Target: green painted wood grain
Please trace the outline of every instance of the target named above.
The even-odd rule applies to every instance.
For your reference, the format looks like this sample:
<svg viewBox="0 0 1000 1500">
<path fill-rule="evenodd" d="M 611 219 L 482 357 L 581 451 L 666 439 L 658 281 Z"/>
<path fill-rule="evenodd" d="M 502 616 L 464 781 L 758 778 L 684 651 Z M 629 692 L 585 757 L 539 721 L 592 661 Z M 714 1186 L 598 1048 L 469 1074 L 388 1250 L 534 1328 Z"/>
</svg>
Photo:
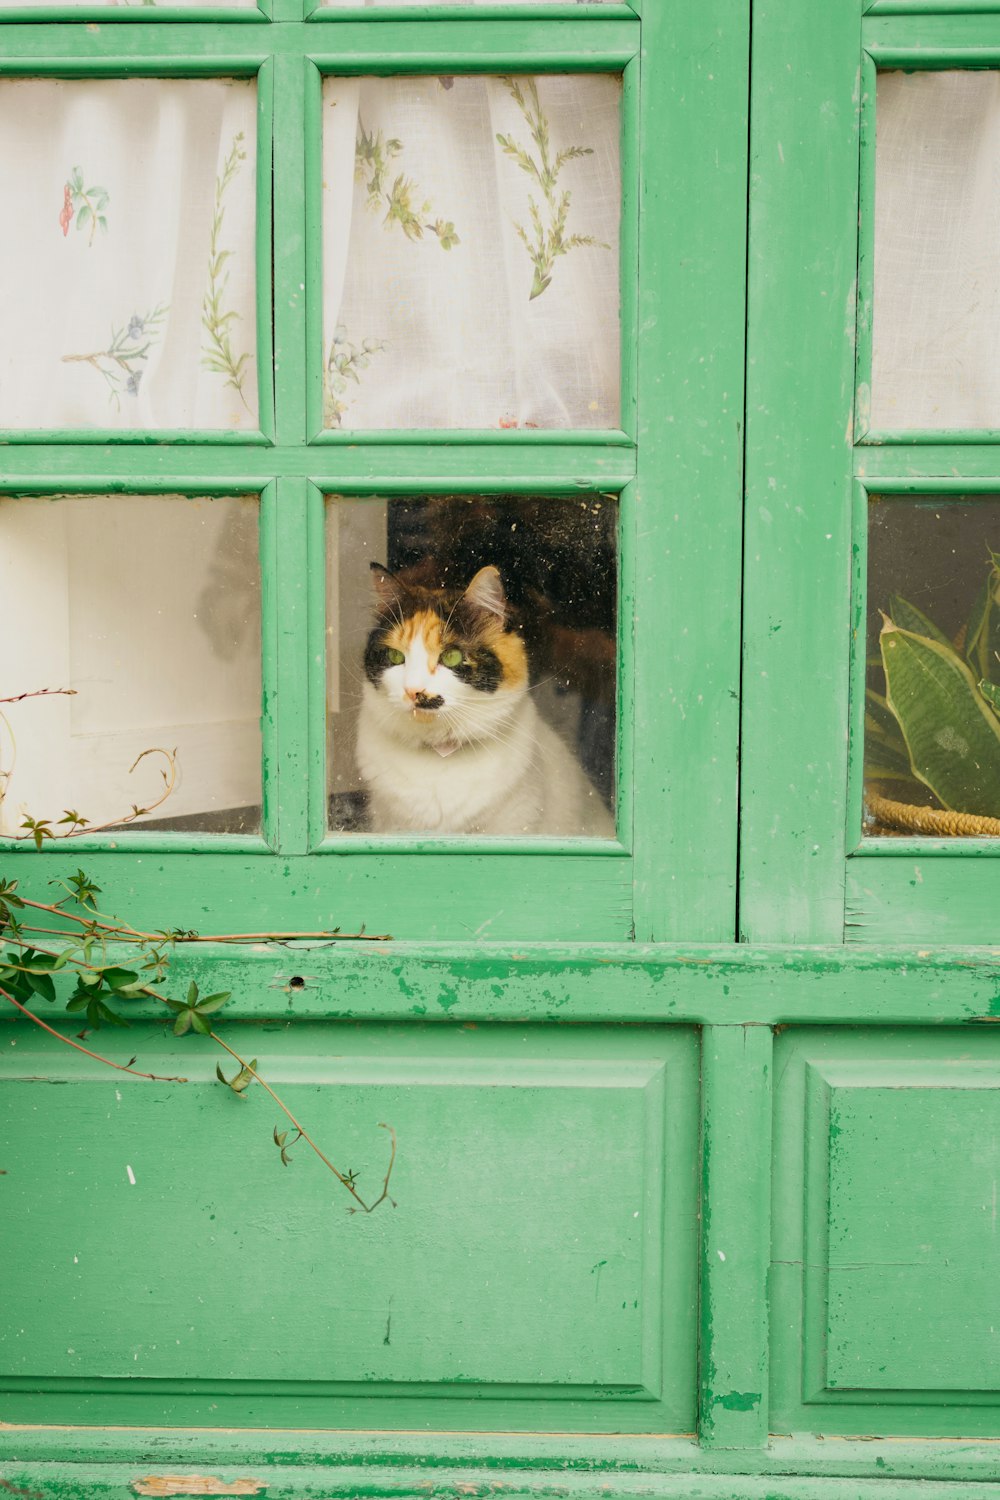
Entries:
<svg viewBox="0 0 1000 1500">
<path fill-rule="evenodd" d="M 635 934 L 639 940 L 726 940 L 734 935 L 739 660 L 738 655 L 746 187 L 746 142 L 749 5 L 704 0 L 696 6 L 649 6 L 644 13 L 640 93 L 641 175 L 638 332 L 638 464 L 635 545 L 637 564 L 633 608 L 636 625 L 636 719 L 634 796 L 636 812 Z M 698 212 L 680 212 L 680 205 L 696 203 Z"/>
<path fill-rule="evenodd" d="M 697 1078 L 697 1038 L 684 1028 L 378 1026 L 341 1031 L 332 1052 L 328 1026 L 305 1023 L 244 1038 L 257 1057 L 267 1053 L 268 1080 L 334 1158 L 375 1196 L 389 1156 L 384 1119 L 400 1140 L 389 1204 L 369 1218 L 347 1214 L 337 1185 L 306 1153 L 284 1168 L 271 1141 L 276 1105 L 261 1089 L 238 1100 L 216 1082 L 211 1038 L 189 1048 L 167 1031 L 141 1045 L 152 1071 L 187 1077 L 187 1084 L 144 1086 L 37 1032 L 0 1055 L 7 1211 L 0 1232 L 9 1274 L 0 1321 L 0 1388 L 16 1408 L 30 1396 L 40 1419 L 57 1423 L 106 1406 L 133 1422 L 167 1410 L 171 1421 L 213 1425 L 213 1401 L 236 1423 L 256 1425 L 262 1400 L 273 1400 L 275 1416 L 314 1425 L 406 1426 L 410 1412 L 446 1408 L 451 1425 L 597 1429 L 688 1430 L 694 1418 Z M 177 1256 L 182 1247 L 198 1283 L 177 1296 Z M 127 1060 L 134 1040 L 121 1034 L 102 1042 L 106 1055 Z M 192 1170 L 195 1142 L 211 1135 L 212 1159 Z M 110 1277 L 100 1271 L 109 1247 L 129 1243 Z M 14 1249 L 27 1230 L 37 1253 L 21 1258 Z"/>
<path fill-rule="evenodd" d="M 997 1436 L 1000 1384 L 994 1317 L 996 1238 L 991 1226 L 1000 1100 L 1000 1033 L 839 1031 L 782 1032 L 775 1053 L 774 1259 L 772 1269 L 772 1422 L 787 1430 L 938 1436 Z"/>
<path fill-rule="evenodd" d="M 71 443 L 48 446 L 22 445 L 5 450 L 0 489 L 8 491 L 68 488 L 119 493 L 130 489 L 184 489 L 194 492 L 260 488 L 272 477 L 310 477 L 332 489 L 339 484 L 355 493 L 399 493 L 420 486 L 470 493 L 481 487 L 529 493 L 539 489 L 555 494 L 622 485 L 635 476 L 635 453 L 614 448 L 599 449 L 577 441 L 578 434 L 565 433 L 559 443 L 541 445 L 519 440 L 513 442 L 451 443 L 422 447 L 402 442 L 368 448 L 283 447 L 245 450 L 233 443 L 192 446 L 155 442 L 129 447 Z"/>
<path fill-rule="evenodd" d="M 274 67 L 272 59 L 267 59 L 257 73 L 255 258 L 256 276 L 255 294 L 256 314 L 256 373 L 259 409 L 258 424 L 262 435 L 270 442 L 274 442 L 275 428 L 273 297 L 272 292 L 274 227 L 272 186 L 274 173 L 272 148 L 276 133 L 274 123 Z"/>
<path fill-rule="evenodd" d="M 932 938 L 934 943 L 959 945 L 991 942 L 997 932 L 998 869 L 992 848 L 979 858 L 967 856 L 949 840 L 950 847 L 942 849 L 940 841 L 927 840 L 927 844 L 937 846 L 930 858 L 922 850 L 893 858 L 857 856 L 848 861 L 846 899 L 846 941 L 865 944 L 922 942 Z"/>
<path fill-rule="evenodd" d="M 699 1435 L 705 1449 L 764 1447 L 768 1432 L 768 1313 L 766 1292 L 769 1251 L 769 1187 L 772 1032 L 767 1026 L 707 1025 L 702 1032 L 702 1201 L 700 1386 Z"/>
<path fill-rule="evenodd" d="M 639 20 L 627 15 L 589 17 L 584 27 L 576 14 L 571 20 L 539 18 L 526 25 L 522 6 L 515 17 L 500 19 L 475 18 L 474 25 L 447 16 L 386 27 L 370 14 L 364 19 L 344 20 L 305 32 L 297 24 L 248 25 L 246 19 L 234 18 L 211 25 L 211 47 L 205 50 L 206 32 L 200 22 L 178 21 L 165 26 L 149 18 L 107 21 L 105 9 L 96 32 L 73 20 L 61 24 L 5 23 L 0 73 L 56 71 L 72 75 L 129 72 L 202 75 L 254 72 L 269 55 L 313 56 L 323 68 L 354 73 L 413 71 L 421 72 L 537 69 L 598 71 L 624 66 L 638 51 Z"/>
<path fill-rule="evenodd" d="M 909 434 L 894 447 L 878 446 L 860 446 L 855 452 L 855 473 L 858 478 L 873 483 L 883 476 L 902 485 L 929 477 L 938 477 L 943 485 L 956 482 L 956 476 L 962 474 L 962 483 L 979 478 L 996 478 L 1000 465 L 996 447 L 977 433 L 973 442 L 963 443 L 961 434 L 934 434 L 932 442 L 925 444 L 915 441 L 916 434 Z"/>
<path fill-rule="evenodd" d="M 931 67 L 973 65 L 994 65 L 1000 56 L 1000 12 L 995 5 L 977 12 L 972 5 L 964 5 L 960 13 L 940 5 L 932 12 L 870 14 L 864 18 L 862 34 L 865 48 L 880 67 Z"/>
<path fill-rule="evenodd" d="M 123 850 L 86 854 L 87 872 L 101 885 L 117 914 L 152 930 L 164 925 L 164 913 L 170 912 L 169 924 L 209 931 L 280 931 L 326 930 L 335 925 L 419 940 L 448 937 L 467 942 L 498 940 L 625 941 L 631 926 L 631 877 L 628 860 L 563 854 L 363 853 L 307 857 L 151 851 L 134 856 Z M 18 877 L 43 900 L 51 893 L 50 880 L 77 867 L 71 850 L 37 856 L 20 848 L 16 855 Z M 305 770 L 299 794 L 305 796 Z"/>
<path fill-rule="evenodd" d="M 836 942 L 842 940 L 848 695 L 850 540 L 858 185 L 860 0 L 825 7 L 760 0 L 754 12 L 749 282 L 741 847 L 740 932 L 749 941 Z"/>
<path fill-rule="evenodd" d="M 277 803 L 275 848 L 282 854 L 303 855 L 309 847 L 310 731 L 309 706 L 310 627 L 316 623 L 310 612 L 309 485 L 300 478 L 285 478 L 276 482 L 273 508 L 276 548 L 273 588 L 275 607 L 273 624 L 276 634 L 276 676 L 273 694 L 264 704 L 265 721 L 273 715 L 277 726 L 276 787 L 270 789 Z"/>
<path fill-rule="evenodd" d="M 913 1500 L 913 1482 L 877 1478 L 866 1480 L 829 1478 L 771 1478 L 755 1475 L 664 1475 L 650 1484 L 633 1481 L 600 1487 L 577 1476 L 559 1486 L 568 1499 L 608 1495 L 610 1500 L 635 1500 L 647 1494 L 653 1500 L 881 1500 Z M 26 1500 L 84 1500 L 134 1500 L 137 1480 L 143 1477 L 134 1465 L 107 1466 L 21 1465 L 8 1467 L 9 1484 L 22 1490 Z M 337 1500 L 350 1496 L 371 1500 L 409 1491 L 396 1489 L 388 1477 L 381 1483 L 362 1470 L 352 1489 L 345 1483 L 332 1483 L 328 1469 L 269 1467 L 248 1475 L 246 1464 L 210 1471 L 214 1477 L 230 1481 L 250 1477 L 262 1483 L 259 1493 L 273 1500 Z M 928 1500 L 995 1500 L 995 1484 L 954 1482 L 922 1483 L 919 1493 Z M 474 1470 L 434 1487 L 443 1500 L 455 1500 L 462 1495 L 486 1495 L 491 1493 Z M 530 1473 L 508 1489 L 513 1500 L 547 1493 Z M 398 1475 L 395 1484 L 404 1485 L 408 1476 Z"/>
<path fill-rule="evenodd" d="M 607 1494 L 628 1493 L 641 1476 L 644 1489 L 661 1474 L 760 1476 L 823 1479 L 974 1481 L 961 1495 L 975 1497 L 977 1481 L 992 1500 L 995 1490 L 997 1444 L 988 1440 L 952 1441 L 771 1436 L 767 1450 L 706 1450 L 690 1438 L 675 1436 L 602 1436 L 566 1434 L 456 1433 L 279 1432 L 134 1428 L 94 1430 L 3 1426 L 0 1430 L 0 1461 L 38 1477 L 64 1473 L 99 1476 L 112 1464 L 136 1471 L 189 1473 L 200 1467 L 232 1475 L 277 1469 L 282 1480 L 290 1480 L 289 1468 L 306 1470 L 308 1482 L 326 1485 L 330 1495 L 395 1496 L 420 1493 L 430 1484 L 451 1500 L 457 1500 L 462 1485 L 509 1484 L 514 1496 L 557 1481 L 570 1495 L 607 1484 Z M 935 1485 L 922 1483 L 919 1493 L 935 1497 Z"/>
<path fill-rule="evenodd" d="M 649 1022 L 720 1025 L 896 1025 L 934 1028 L 958 1024 L 989 1029 L 1000 1019 L 1000 948 L 858 947 L 794 948 L 723 945 L 708 947 L 585 942 L 491 942 L 480 939 L 475 945 L 422 942 L 354 943 L 178 944 L 171 960 L 171 983 L 179 992 L 193 977 L 204 991 L 232 990 L 226 1018 L 262 1021 L 329 1020 L 547 1021 L 628 1023 Z M 161 1017 L 161 1008 L 153 1001 L 131 1003 L 129 1014 L 142 1021 Z M 0 1017 L 20 1028 L 13 1011 L 0 1011 Z M 293 974 L 306 978 L 301 988 L 287 987 Z M 124 946 L 121 961 L 131 961 L 132 951 Z"/>
</svg>

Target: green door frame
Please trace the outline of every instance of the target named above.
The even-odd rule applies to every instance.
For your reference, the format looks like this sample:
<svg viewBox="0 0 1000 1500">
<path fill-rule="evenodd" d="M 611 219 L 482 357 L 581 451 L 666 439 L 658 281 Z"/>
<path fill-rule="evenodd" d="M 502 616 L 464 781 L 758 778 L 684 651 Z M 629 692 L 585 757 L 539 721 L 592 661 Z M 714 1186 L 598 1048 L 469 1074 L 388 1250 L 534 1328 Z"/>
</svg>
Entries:
<svg viewBox="0 0 1000 1500">
<path fill-rule="evenodd" d="M 506 1047 L 614 1050 L 646 1028 L 678 1077 L 672 1187 L 697 1165 L 701 1221 L 662 1222 L 664 1286 L 697 1288 L 697 1321 L 676 1349 L 684 1378 L 646 1415 L 618 1392 L 555 1423 L 550 1411 L 430 1399 L 406 1432 L 406 1400 L 354 1393 L 335 1418 L 268 1432 L 183 1428 L 166 1401 L 148 1427 L 114 1431 L 118 1398 L 30 1377 L 4 1398 L 3 1484 L 36 1495 L 156 1493 L 149 1475 L 211 1475 L 186 1492 L 307 1496 L 492 1493 L 645 1494 L 669 1500 L 894 1500 L 919 1480 L 934 1500 L 997 1500 L 996 1393 L 842 1392 L 826 1386 L 828 1289 L 847 1268 L 810 1262 L 828 1251 L 831 1194 L 844 1194 L 843 1162 L 864 1158 L 854 1121 L 870 1087 L 900 1159 L 914 1133 L 894 1103 L 924 1108 L 923 1083 L 957 1078 L 954 1120 L 978 1120 L 996 1074 L 997 958 L 986 948 L 927 946 L 931 934 L 955 945 L 986 942 L 993 863 L 975 850 L 850 855 L 848 761 L 855 483 L 931 483 L 955 462 L 970 486 L 998 472 L 990 444 L 855 444 L 856 308 L 862 56 L 941 60 L 950 47 L 1000 57 L 1000 2 L 876 0 L 864 18 L 860 0 L 755 0 L 751 0 L 453 9 L 436 21 L 432 5 L 304 17 L 298 0 L 275 0 L 272 16 L 138 12 L 95 27 L 0 10 L 1 69 L 10 74 L 258 73 L 263 120 L 273 121 L 273 264 L 275 365 L 273 422 L 253 441 L 90 441 L 69 433 L 5 447 L 0 482 L 10 495 L 57 491 L 261 493 L 266 685 L 279 691 L 266 735 L 265 838 L 251 843 L 137 834 L 117 849 L 78 843 L 73 850 L 129 920 L 234 929 L 326 927 L 333 920 L 394 933 L 377 958 L 363 944 L 309 951 L 310 985 L 292 999 L 277 982 L 289 953 L 206 945 L 177 950 L 174 981 L 235 991 L 229 1013 L 265 1044 L 292 1020 L 316 1036 L 413 1037 L 413 1047 Z M 623 266 L 624 416 L 621 432 L 315 438 L 317 237 L 315 91 L 322 72 L 462 71 L 607 69 L 626 75 Z M 583 487 L 622 496 L 620 791 L 627 807 L 617 846 L 477 849 L 422 840 L 340 850 L 322 829 L 324 751 L 315 646 L 323 634 L 322 496 L 493 492 L 569 494 Z M 68 865 L 62 851 L 11 851 L 24 891 L 42 892 Z M 748 325 L 746 503 L 743 511 L 744 331 Z M 977 1192 L 983 1145 L 954 1192 Z M 38 1075 L 68 1070 L 39 1044 Z M 360 1423 L 374 1431 L 300 1430 Z"/>
</svg>

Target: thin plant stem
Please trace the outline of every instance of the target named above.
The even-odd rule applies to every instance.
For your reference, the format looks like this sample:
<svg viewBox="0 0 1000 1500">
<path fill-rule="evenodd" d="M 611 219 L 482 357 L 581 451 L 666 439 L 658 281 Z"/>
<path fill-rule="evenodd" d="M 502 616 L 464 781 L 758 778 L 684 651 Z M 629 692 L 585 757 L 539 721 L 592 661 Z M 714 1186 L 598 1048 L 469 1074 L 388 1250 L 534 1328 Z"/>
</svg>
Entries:
<svg viewBox="0 0 1000 1500">
<path fill-rule="evenodd" d="M 187 1078 L 176 1076 L 164 1076 L 143 1072 L 126 1065 L 119 1064 L 87 1048 L 56 1030 L 31 1011 L 6 990 L 0 987 L 0 995 L 7 1000 L 29 1020 L 64 1044 L 111 1068 L 148 1080 L 176 1083 L 189 1083 Z"/>
<path fill-rule="evenodd" d="M 209 934 L 183 933 L 175 937 L 169 933 L 150 933 L 131 927 L 128 923 L 100 921 L 101 914 L 96 912 L 89 918 L 82 917 L 65 909 L 62 905 L 42 903 L 24 897 L 20 899 L 25 907 L 57 915 L 82 926 L 100 929 L 103 935 L 113 940 L 126 940 L 130 938 L 157 943 L 190 943 L 266 941 L 285 942 L 299 940 L 350 941 L 380 942 L 391 941 L 391 934 L 344 933 L 330 930 L 310 932 L 272 932 Z M 59 929 L 31 928 L 38 931 L 58 932 Z"/>
<path fill-rule="evenodd" d="M 260 1084 L 281 1110 L 299 1135 L 348 1191 L 363 1212 L 370 1213 L 389 1197 L 388 1186 L 396 1155 L 396 1136 L 394 1128 L 380 1121 L 379 1128 L 387 1129 L 391 1137 L 391 1147 L 390 1160 L 380 1196 L 370 1205 L 363 1200 L 348 1180 L 334 1165 L 308 1133 L 288 1107 L 271 1087 L 242 1056 L 213 1031 L 208 1035 L 238 1063 L 242 1069 Z"/>
<path fill-rule="evenodd" d="M 60 842 L 128 825 L 158 808 L 169 798 L 175 788 L 177 779 L 176 750 L 171 752 L 159 747 L 151 747 L 141 752 L 129 768 L 129 774 L 133 773 L 140 762 L 148 755 L 163 755 L 169 766 L 169 773 L 161 771 L 164 782 L 164 790 L 149 806 L 141 807 L 134 803 L 132 812 L 95 825 L 84 822 L 70 828 L 64 833 L 51 832 L 50 820 L 38 819 L 38 827 L 44 826 L 48 831 L 43 835 L 53 842 Z M 37 848 L 42 849 L 42 837 L 30 829 L 27 833 L 8 835 L 12 842 L 35 842 Z M 0 798 L 5 794 L 13 768 L 5 774 L 5 779 Z"/>
<path fill-rule="evenodd" d="M 77 690 L 61 688 L 43 688 L 8 697 L 0 697 L 0 704 L 11 704 L 18 703 L 30 698 L 58 695 L 67 696 L 77 696 Z"/>
</svg>

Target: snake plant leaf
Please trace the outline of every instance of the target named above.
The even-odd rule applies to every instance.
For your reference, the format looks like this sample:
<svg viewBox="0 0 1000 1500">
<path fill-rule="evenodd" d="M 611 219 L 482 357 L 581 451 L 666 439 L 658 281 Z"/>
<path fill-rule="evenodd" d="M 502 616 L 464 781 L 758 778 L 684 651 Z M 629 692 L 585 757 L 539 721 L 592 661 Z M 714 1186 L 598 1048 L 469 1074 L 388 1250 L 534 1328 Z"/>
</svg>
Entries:
<svg viewBox="0 0 1000 1500">
<path fill-rule="evenodd" d="M 864 767 L 866 780 L 916 782 L 910 763 L 909 754 L 898 722 L 884 697 L 871 689 L 866 689 Z"/>
<path fill-rule="evenodd" d="M 989 816 L 1000 816 L 1000 721 L 977 691 L 976 682 L 966 664 L 949 645 L 900 628 L 886 617 L 879 640 L 887 684 L 887 701 L 900 724 L 915 775 L 927 785 L 946 809 Z"/>
<path fill-rule="evenodd" d="M 1000 686 L 984 679 L 978 683 L 979 691 L 994 711 L 1000 716 Z"/>
<path fill-rule="evenodd" d="M 967 622 L 964 644 L 964 655 L 972 670 L 979 677 L 985 676 L 984 661 L 985 643 L 992 606 L 991 578 L 987 578 L 977 595 Z"/>
<path fill-rule="evenodd" d="M 989 575 L 977 599 L 970 616 L 965 645 L 965 656 L 974 674 L 988 681 L 1000 682 L 1000 595 L 1000 574 L 994 562 Z"/>
<path fill-rule="evenodd" d="M 889 600 L 889 615 L 893 623 L 901 629 L 936 641 L 945 646 L 951 646 L 951 641 L 933 622 L 916 607 L 898 595 L 892 594 Z"/>
</svg>

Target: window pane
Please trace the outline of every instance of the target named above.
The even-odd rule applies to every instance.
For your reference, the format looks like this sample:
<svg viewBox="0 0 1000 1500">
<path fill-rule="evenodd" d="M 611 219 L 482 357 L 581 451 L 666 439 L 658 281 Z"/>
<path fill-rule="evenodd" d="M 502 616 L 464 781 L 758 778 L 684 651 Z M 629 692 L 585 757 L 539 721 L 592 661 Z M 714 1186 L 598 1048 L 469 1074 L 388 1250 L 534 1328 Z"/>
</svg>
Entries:
<svg viewBox="0 0 1000 1500">
<path fill-rule="evenodd" d="M 331 735 L 331 826 L 345 832 L 613 836 L 616 675 L 616 502 L 593 495 L 568 499 L 494 497 L 332 501 L 328 506 L 328 706 Z"/>
<path fill-rule="evenodd" d="M 149 808 L 166 790 L 161 771 L 176 782 L 168 798 L 134 826 L 225 832 L 254 832 L 260 825 L 260 606 L 257 501 L 246 497 L 215 499 L 130 496 L 11 498 L 0 502 L 0 698 L 70 688 L 74 696 L 31 697 L 4 707 L 7 724 L 0 724 L 0 769 L 6 794 L 0 807 L 3 833 L 14 834 L 25 816 L 58 820 L 68 808 L 95 824 L 117 823 L 134 803 Z M 150 749 L 173 752 L 176 779 L 164 754 L 148 755 L 129 773 L 137 758 Z"/>
<path fill-rule="evenodd" d="M 620 78 L 591 76 L 330 78 L 324 84 L 324 402 L 326 426 L 348 428 L 615 428 L 619 422 Z"/>
<path fill-rule="evenodd" d="M 883 73 L 878 76 L 871 422 L 875 430 L 1000 427 L 1000 280 L 996 273 L 996 251 L 1000 230 L 1000 72 L 948 70 L 917 74 Z"/>
<path fill-rule="evenodd" d="M 255 238 L 255 85 L 237 80 L 6 80 L 0 81 L 0 197 L 4 205 L 4 231 L 0 239 L 0 428 L 257 428 L 254 242 Z"/>
<path fill-rule="evenodd" d="M 169 0 L 4 0 L 4 9 L 13 8 L 29 10 L 43 8 L 71 11 L 84 9 L 88 11 L 111 7 L 125 7 L 137 9 L 152 6 L 156 7 L 159 18 L 179 8 L 208 9 L 257 9 L 256 0 L 175 0 L 172 5 Z"/>
<path fill-rule="evenodd" d="M 872 501 L 869 514 L 868 608 L 868 661 L 865 730 L 866 835 L 921 833 L 933 836 L 1000 835 L 1000 598 L 1000 497 Z"/>
<path fill-rule="evenodd" d="M 430 4 L 444 8 L 457 5 L 466 6 L 475 6 L 486 5 L 496 7 L 499 0 L 323 0 L 322 8 L 356 8 L 360 6 L 376 8 L 386 5 Z M 504 0 L 509 4 L 537 5 L 540 0 Z M 614 0 L 576 0 L 576 4 L 591 4 L 614 3 Z"/>
</svg>

